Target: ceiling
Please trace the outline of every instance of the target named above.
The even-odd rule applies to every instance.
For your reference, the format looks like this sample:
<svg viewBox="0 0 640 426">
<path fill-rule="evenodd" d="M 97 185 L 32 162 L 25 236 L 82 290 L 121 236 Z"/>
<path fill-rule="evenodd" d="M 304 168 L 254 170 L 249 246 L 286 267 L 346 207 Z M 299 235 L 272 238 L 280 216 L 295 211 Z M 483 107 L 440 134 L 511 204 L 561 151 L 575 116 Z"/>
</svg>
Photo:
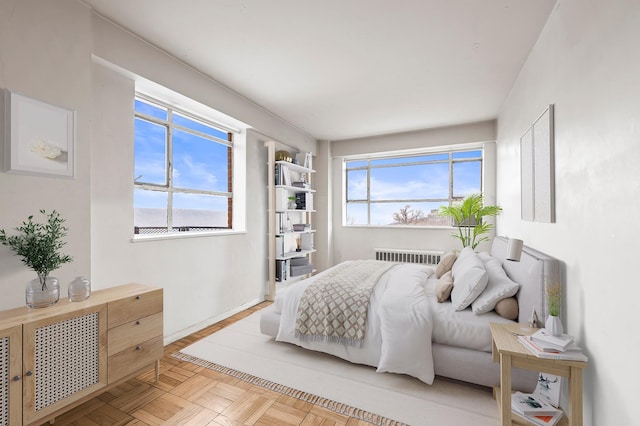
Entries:
<svg viewBox="0 0 640 426">
<path fill-rule="evenodd" d="M 495 118 L 551 11 L 556 0 L 262 0 L 82 0 L 97 12 L 233 90 L 317 139 L 336 140 L 467 123 Z"/>
</svg>

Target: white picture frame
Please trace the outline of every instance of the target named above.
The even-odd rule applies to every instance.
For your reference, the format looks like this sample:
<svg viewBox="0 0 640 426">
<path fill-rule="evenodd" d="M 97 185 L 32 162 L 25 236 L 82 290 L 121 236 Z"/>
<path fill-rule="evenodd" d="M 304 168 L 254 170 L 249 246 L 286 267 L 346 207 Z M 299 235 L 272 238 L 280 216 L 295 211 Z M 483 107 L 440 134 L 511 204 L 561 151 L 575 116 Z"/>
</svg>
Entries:
<svg viewBox="0 0 640 426">
<path fill-rule="evenodd" d="M 554 140 L 554 107 L 552 103 L 534 122 L 526 131 L 520 139 L 521 161 L 521 220 L 549 223 L 555 223 L 555 181 Z"/>
<path fill-rule="evenodd" d="M 306 152 L 305 155 L 305 167 L 309 169 L 312 169 L 312 153 L 310 152 Z"/>
<path fill-rule="evenodd" d="M 5 125 L 4 170 L 8 173 L 74 178 L 76 169 L 75 149 L 76 141 L 76 115 L 75 111 L 37 100 L 5 89 Z"/>
</svg>

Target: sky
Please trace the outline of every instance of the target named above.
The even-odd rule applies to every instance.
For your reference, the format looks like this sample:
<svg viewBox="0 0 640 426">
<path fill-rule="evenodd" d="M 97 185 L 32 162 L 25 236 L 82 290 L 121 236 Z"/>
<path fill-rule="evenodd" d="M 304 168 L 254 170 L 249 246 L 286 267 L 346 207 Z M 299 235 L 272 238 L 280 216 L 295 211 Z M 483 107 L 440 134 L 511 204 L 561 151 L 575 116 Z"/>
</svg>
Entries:
<svg viewBox="0 0 640 426">
<path fill-rule="evenodd" d="M 223 192 L 228 192 L 227 153 L 227 146 L 198 135 L 179 129 L 173 129 L 173 187 Z M 161 185 L 166 185 L 167 156 L 166 151 L 166 126 L 135 118 L 135 140 L 134 144 L 135 156 L 134 174 L 136 182 Z M 174 209 L 227 210 L 227 197 L 202 194 L 174 194 Z M 134 196 L 134 204 L 136 208 L 167 208 L 167 193 L 136 189 Z M 172 119 L 174 123 L 226 141 L 228 133 L 203 124 L 183 115 L 173 113 Z M 164 120 L 167 120 L 167 111 L 163 109 L 137 99 L 136 104 L 136 111 Z"/>
<path fill-rule="evenodd" d="M 393 214 L 408 205 L 415 210 L 419 210 L 425 215 L 441 206 L 448 204 L 449 190 L 449 153 L 436 153 L 407 157 L 370 159 L 370 169 L 371 225 L 387 225 L 394 223 Z M 227 133 L 173 111 L 171 118 L 173 123 L 201 133 L 203 135 L 194 134 L 179 128 L 173 128 L 173 187 L 223 192 L 228 191 L 227 154 L 227 145 L 213 141 L 206 136 L 227 140 Z M 135 156 L 134 175 L 137 183 L 166 185 L 167 156 L 166 151 L 167 128 L 163 125 L 136 118 L 135 123 Z M 463 196 L 481 192 L 481 161 L 453 163 L 454 196 Z M 212 210 L 227 211 L 227 197 L 202 194 L 173 194 L 173 209 Z M 134 208 L 167 209 L 167 192 L 134 189 Z M 348 194 L 350 200 L 367 200 L 367 170 L 348 170 Z M 136 111 L 166 121 L 168 117 L 167 109 L 136 98 Z M 367 224 L 367 204 L 348 204 L 347 224 Z M 453 152 L 453 159 L 480 158 L 481 150 Z M 348 169 L 367 165 L 367 161 L 348 161 Z M 415 201 L 418 199 L 441 199 L 436 201 Z"/>
<path fill-rule="evenodd" d="M 371 160 L 370 192 L 371 202 L 371 224 L 384 225 L 394 223 L 393 214 L 408 205 L 413 209 L 419 209 L 426 215 L 432 210 L 449 203 L 444 201 L 428 202 L 414 200 L 419 199 L 449 199 L 449 161 L 442 163 L 416 164 L 420 162 L 448 160 L 448 154 L 432 154 L 419 156 L 389 159 Z M 470 194 L 481 192 L 481 162 L 454 162 L 454 196 L 463 197 Z M 350 200 L 366 200 L 367 188 L 367 170 L 348 171 L 348 195 Z M 367 212 L 367 204 L 349 204 L 347 211 L 347 224 L 366 224 Z M 455 153 L 453 159 L 476 158 L 481 157 L 481 150 L 468 151 Z M 346 164 L 348 169 L 360 166 L 366 166 L 367 161 L 353 161 Z M 375 203 L 384 199 L 385 203 Z M 377 166 L 388 166 L 381 168 L 374 168 Z"/>
</svg>

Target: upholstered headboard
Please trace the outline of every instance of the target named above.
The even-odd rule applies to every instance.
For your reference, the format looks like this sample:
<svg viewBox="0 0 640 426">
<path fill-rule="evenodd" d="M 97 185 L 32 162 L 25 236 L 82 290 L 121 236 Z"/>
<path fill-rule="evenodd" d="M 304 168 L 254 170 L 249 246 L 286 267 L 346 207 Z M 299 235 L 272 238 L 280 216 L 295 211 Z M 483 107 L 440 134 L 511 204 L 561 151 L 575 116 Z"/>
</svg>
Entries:
<svg viewBox="0 0 640 426">
<path fill-rule="evenodd" d="M 548 314 L 545 301 L 545 278 L 550 282 L 560 282 L 560 265 L 559 260 L 526 246 L 523 247 L 521 258 L 519 262 L 510 261 L 505 259 L 507 250 L 508 238 L 502 237 L 495 237 L 492 244 L 491 251 L 492 256 L 502 259 L 503 268 L 511 279 L 520 284 L 520 288 L 516 296 L 519 304 L 519 322 L 527 324 L 534 306 L 539 320 L 543 322 Z"/>
</svg>

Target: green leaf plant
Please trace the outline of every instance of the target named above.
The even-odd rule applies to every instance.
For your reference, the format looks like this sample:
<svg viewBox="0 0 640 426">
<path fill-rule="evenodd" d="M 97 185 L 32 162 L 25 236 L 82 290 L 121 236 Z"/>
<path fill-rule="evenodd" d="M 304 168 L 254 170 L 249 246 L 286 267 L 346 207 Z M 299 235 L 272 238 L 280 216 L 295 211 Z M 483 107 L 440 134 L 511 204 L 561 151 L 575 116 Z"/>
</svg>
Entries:
<svg viewBox="0 0 640 426">
<path fill-rule="evenodd" d="M 33 214 L 16 229 L 19 235 L 8 236 L 4 229 L 0 229 L 0 243 L 10 248 L 16 256 L 20 256 L 23 263 L 37 273 L 42 289 L 46 291 L 46 279 L 51 271 L 55 270 L 63 264 L 71 262 L 73 257 L 59 253 L 61 248 L 66 244 L 62 239 L 67 235 L 68 228 L 64 226 L 65 220 L 54 210 L 48 214 L 43 209 L 39 212 L 47 217 L 46 223 L 33 222 Z"/>
<path fill-rule="evenodd" d="M 560 315 L 561 299 L 561 287 L 560 283 L 555 282 L 551 283 L 547 282 L 545 277 L 545 287 L 547 300 L 547 304 L 549 312 L 549 315 L 558 317 Z"/>
<path fill-rule="evenodd" d="M 483 202 L 483 194 L 472 194 L 463 199 L 461 203 L 449 206 L 443 206 L 439 208 L 438 215 L 452 218 L 457 231 L 451 234 L 454 237 L 459 239 L 462 243 L 463 248 L 469 246 L 474 250 L 481 242 L 489 240 L 488 236 L 484 235 L 492 230 L 494 225 L 482 220 L 485 217 L 494 217 L 500 214 L 503 209 L 499 206 L 485 206 Z"/>
</svg>

